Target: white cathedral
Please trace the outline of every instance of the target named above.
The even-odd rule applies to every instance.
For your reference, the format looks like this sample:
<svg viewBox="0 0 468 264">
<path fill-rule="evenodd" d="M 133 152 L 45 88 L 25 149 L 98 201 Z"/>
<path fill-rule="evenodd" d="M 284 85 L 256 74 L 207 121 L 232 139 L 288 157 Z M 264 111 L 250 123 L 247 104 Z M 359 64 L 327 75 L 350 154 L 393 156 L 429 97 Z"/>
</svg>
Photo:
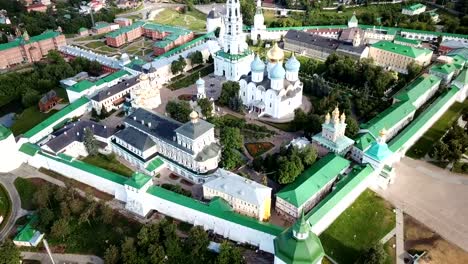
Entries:
<svg viewBox="0 0 468 264">
<path fill-rule="evenodd" d="M 262 61 L 258 55 L 255 58 L 250 67 L 251 74 L 239 81 L 240 87 L 239 95 L 244 105 L 248 107 L 249 111 L 255 113 L 260 117 L 265 116 L 276 119 L 289 118 L 294 115 L 294 110 L 300 107 L 302 103 L 303 84 L 298 77 L 300 64 L 293 53 L 283 68 L 284 52 L 276 43 L 267 53 L 267 65 Z"/>
</svg>

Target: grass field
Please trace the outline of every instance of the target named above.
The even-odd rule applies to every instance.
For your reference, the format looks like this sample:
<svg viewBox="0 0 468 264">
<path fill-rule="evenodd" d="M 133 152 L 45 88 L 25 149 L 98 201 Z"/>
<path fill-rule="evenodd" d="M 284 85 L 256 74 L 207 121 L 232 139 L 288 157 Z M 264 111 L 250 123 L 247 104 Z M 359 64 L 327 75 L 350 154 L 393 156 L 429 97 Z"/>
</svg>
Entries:
<svg viewBox="0 0 468 264">
<path fill-rule="evenodd" d="M 2 229 L 4 224 L 6 223 L 8 218 L 9 218 L 11 211 L 11 202 L 7 192 L 4 187 L 4 186 L 0 184 L 0 215 L 4 217 L 2 224 L 0 224 L 0 230 Z"/>
<path fill-rule="evenodd" d="M 427 132 L 409 149 L 406 155 L 412 158 L 419 159 L 425 156 L 431 149 L 433 144 L 437 142 L 453 124 L 459 117 L 462 113 L 463 109 L 468 108 L 468 100 L 466 100 L 462 103 L 455 102 Z"/>
<path fill-rule="evenodd" d="M 33 196 L 37 189 L 37 187 L 32 181 L 25 179 L 21 178 L 17 178 L 14 182 L 14 184 L 20 196 L 21 202 L 21 206 L 23 209 L 30 210 L 34 210 L 35 208 L 32 201 L 33 201 Z"/>
<path fill-rule="evenodd" d="M 381 198 L 376 194 L 370 190 L 366 190 L 359 196 L 357 200 L 336 219 L 331 226 L 320 235 L 321 242 L 327 254 L 341 264 L 354 263 L 361 253 L 376 243 L 395 227 L 395 215 L 390 204 Z"/>
<path fill-rule="evenodd" d="M 101 41 L 96 41 L 94 42 L 90 42 L 84 45 L 89 48 L 94 49 L 101 47 L 106 46 L 105 42 Z"/>
<path fill-rule="evenodd" d="M 82 160 L 87 163 L 97 166 L 116 173 L 120 174 L 124 176 L 131 176 L 133 173 L 133 171 L 118 161 L 115 157 L 111 156 L 107 156 L 100 154 L 99 154 L 95 156 L 88 156 Z"/>
<path fill-rule="evenodd" d="M 180 26 L 191 30 L 198 31 L 204 31 L 206 27 L 206 16 L 202 13 L 198 11 L 194 10 L 195 11 L 189 11 L 184 14 L 173 9 L 165 9 L 157 14 L 154 20 L 154 22 L 167 25 Z"/>
<path fill-rule="evenodd" d="M 396 239 L 394 235 L 388 242 L 384 244 L 384 248 L 388 255 L 387 259 L 386 260 L 386 264 L 392 264 L 396 263 L 396 248 L 393 248 L 393 245 L 396 245 Z"/>
<path fill-rule="evenodd" d="M 58 111 L 56 110 L 52 110 L 47 113 L 43 113 L 39 111 L 38 107 L 35 105 L 32 106 L 26 109 L 20 114 L 16 116 L 16 118 L 15 122 L 11 128 L 11 129 L 15 136 L 17 136 L 24 133 L 47 118 L 48 117 Z"/>
</svg>

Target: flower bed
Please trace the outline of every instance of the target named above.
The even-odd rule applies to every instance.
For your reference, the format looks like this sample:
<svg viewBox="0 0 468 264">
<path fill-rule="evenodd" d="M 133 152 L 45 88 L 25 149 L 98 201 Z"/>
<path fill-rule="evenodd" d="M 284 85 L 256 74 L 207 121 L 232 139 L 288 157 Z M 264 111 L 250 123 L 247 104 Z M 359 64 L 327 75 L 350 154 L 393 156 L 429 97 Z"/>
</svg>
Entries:
<svg viewBox="0 0 468 264">
<path fill-rule="evenodd" d="M 274 146 L 272 143 L 268 142 L 258 142 L 254 143 L 246 143 L 245 146 L 250 155 L 255 158 L 263 154 L 273 148 Z"/>
</svg>

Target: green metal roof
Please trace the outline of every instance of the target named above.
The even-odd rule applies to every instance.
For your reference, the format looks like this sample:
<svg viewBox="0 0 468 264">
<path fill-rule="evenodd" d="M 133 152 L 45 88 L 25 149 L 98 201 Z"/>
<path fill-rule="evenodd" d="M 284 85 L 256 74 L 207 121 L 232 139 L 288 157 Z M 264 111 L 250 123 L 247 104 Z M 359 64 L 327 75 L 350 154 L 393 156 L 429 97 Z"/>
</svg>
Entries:
<svg viewBox="0 0 468 264">
<path fill-rule="evenodd" d="M 413 104 L 409 101 L 401 101 L 395 103 L 366 123 L 361 125 L 361 129 L 368 129 L 374 136 L 378 135 L 380 130 L 384 128 L 388 129 L 392 127 L 412 112 L 414 112 L 416 109 Z"/>
<path fill-rule="evenodd" d="M 160 57 L 169 57 L 182 51 L 193 45 L 194 45 L 201 41 L 205 41 L 204 40 L 215 36 L 213 31 L 200 37 L 194 39 L 169 51 L 161 55 Z M 155 59 L 156 61 L 159 57 Z"/>
<path fill-rule="evenodd" d="M 36 153 L 40 151 L 40 147 L 34 144 L 27 142 L 25 143 L 24 143 L 20 146 L 19 151 L 30 156 L 34 156 Z"/>
<path fill-rule="evenodd" d="M 433 52 L 428 49 L 421 48 L 417 48 L 409 46 L 398 44 L 393 43 L 389 41 L 380 41 L 370 46 L 372 47 L 401 55 L 413 58 L 417 58 L 420 56 L 429 54 Z"/>
<path fill-rule="evenodd" d="M 457 82 L 459 82 L 465 85 L 468 84 L 468 69 L 463 70 L 460 74 L 459 74 L 455 80 Z"/>
<path fill-rule="evenodd" d="M 393 98 L 397 99 L 401 101 L 409 100 L 413 102 L 415 101 L 427 91 L 433 87 L 440 85 L 441 80 L 442 79 L 434 75 L 424 75 L 419 77 L 415 80 L 399 91 Z"/>
<path fill-rule="evenodd" d="M 288 185 L 279 191 L 276 196 L 281 198 L 297 207 L 302 205 L 315 194 L 319 191 L 343 170 L 349 166 L 350 162 L 340 156 L 330 153 L 315 163 L 298 176 L 294 182 Z"/>
<path fill-rule="evenodd" d="M 106 34 L 106 37 L 110 37 L 113 38 L 117 37 L 121 35 L 129 32 L 140 27 L 143 27 L 145 24 L 146 23 L 142 21 L 138 21 L 128 26 L 123 27 Z"/>
<path fill-rule="evenodd" d="M 374 142 L 370 148 L 365 152 L 365 156 L 366 155 L 373 159 L 378 161 L 382 161 L 384 160 L 391 155 L 392 155 L 392 153 L 389 149 L 387 144 L 386 143 L 382 143 Z"/>
<path fill-rule="evenodd" d="M 358 19 L 356 18 L 355 14 L 353 14 L 349 21 L 349 22 L 353 22 L 358 23 Z"/>
<path fill-rule="evenodd" d="M 86 28 L 83 27 L 79 28 L 78 32 L 83 32 L 89 30 Z"/>
<path fill-rule="evenodd" d="M 101 22 L 97 22 L 96 21 L 95 26 L 91 27 L 94 29 L 100 29 L 106 27 L 110 25 L 108 22 L 100 21 Z"/>
<path fill-rule="evenodd" d="M 363 133 L 365 134 L 361 134 L 355 139 L 355 143 L 354 146 L 363 151 L 367 149 L 374 141 L 375 143 L 375 138 L 369 133 Z"/>
<path fill-rule="evenodd" d="M 468 61 L 468 48 L 459 48 L 461 49 L 456 49 L 449 52 L 447 55 L 451 57 L 459 56 L 463 58 L 466 61 Z M 468 34 L 467 37 L 468 39 Z"/>
<path fill-rule="evenodd" d="M 88 80 L 83 80 L 65 89 L 70 90 L 75 92 L 80 93 L 84 91 L 89 89 L 95 85 L 94 83 Z"/>
<path fill-rule="evenodd" d="M 420 3 L 416 3 L 418 4 L 412 4 L 414 5 L 404 7 L 404 9 L 411 10 L 411 11 L 415 11 L 421 8 L 425 8 L 426 6 Z"/>
<path fill-rule="evenodd" d="M 161 158 L 157 157 L 156 157 L 149 163 L 145 169 L 150 172 L 152 172 L 156 170 L 158 168 L 164 164 L 163 160 Z"/>
<path fill-rule="evenodd" d="M 239 214 L 233 211 L 229 204 L 220 198 L 212 200 L 209 204 L 203 203 L 197 200 L 173 192 L 162 188 L 158 186 L 151 186 L 146 193 L 156 196 L 160 198 L 180 205 L 201 212 L 250 228 L 276 236 L 280 234 L 283 230 L 283 228 L 275 225 L 259 221 L 253 218 Z"/>
<path fill-rule="evenodd" d="M 104 169 L 84 162 L 79 160 L 66 158 L 64 155 L 59 156 L 55 156 L 47 154 L 41 151 L 39 154 L 40 155 L 68 165 L 73 167 L 90 173 L 96 176 L 113 182 L 121 185 L 125 184 L 128 178 L 121 175 Z"/>
<path fill-rule="evenodd" d="M 451 88 L 440 96 L 422 113 L 416 118 L 404 129 L 394 138 L 389 142 L 388 146 L 391 151 L 396 152 L 412 137 L 420 130 L 422 126 L 426 124 L 439 110 L 442 107 L 460 90 L 454 86 L 451 86 Z"/>
<path fill-rule="evenodd" d="M 253 53 L 252 52 L 249 48 L 242 53 L 240 54 L 233 54 L 227 53 L 223 50 L 220 50 L 216 52 L 216 56 L 218 56 L 226 59 L 232 61 L 238 60 L 243 58 Z"/>
<path fill-rule="evenodd" d="M 39 35 L 34 36 L 29 39 L 29 41 L 25 42 L 23 38 L 24 37 L 19 37 L 16 39 L 10 42 L 2 44 L 0 44 L 0 51 L 12 48 L 25 44 L 37 42 L 48 39 L 56 37 L 60 35 L 60 33 L 58 32 L 48 30 Z"/>
<path fill-rule="evenodd" d="M 453 62 L 454 66 L 458 67 L 456 68 L 458 69 L 462 69 L 464 66 L 466 62 L 466 61 L 461 55 L 455 54 L 457 55 L 450 56 L 453 58 Z"/>
<path fill-rule="evenodd" d="M 402 42 L 415 45 L 420 45 L 421 43 L 421 41 L 417 40 L 410 39 L 399 36 L 395 36 L 394 41 Z"/>
<path fill-rule="evenodd" d="M 64 116 L 72 112 L 78 108 L 88 103 L 89 103 L 89 99 L 85 97 L 81 97 L 81 98 L 68 105 L 48 118 L 37 125 L 28 131 L 24 134 L 24 137 L 29 138 L 33 137 L 35 135 L 41 131 L 53 125 L 57 122 L 58 122 L 65 117 Z"/>
<path fill-rule="evenodd" d="M 0 124 L 0 140 L 3 140 L 7 138 L 12 134 L 11 130 Z"/>
<path fill-rule="evenodd" d="M 99 80 L 106 83 L 107 83 L 123 77 L 127 75 L 131 75 L 130 73 L 124 70 L 120 70 L 118 71 L 113 73 Z M 97 81 L 96 84 L 97 86 Z"/>
<path fill-rule="evenodd" d="M 352 171 L 345 177 L 338 182 L 335 186 L 334 190 L 329 194 L 307 214 L 306 218 L 310 225 L 313 226 L 316 224 L 331 211 L 335 208 L 338 203 L 340 202 L 362 182 L 375 170 L 369 165 L 364 166 L 358 166 L 354 167 Z"/>
<path fill-rule="evenodd" d="M 302 264 L 319 263 L 317 262 L 325 256 L 324 250 L 319 238 L 311 230 L 310 226 L 303 216 L 300 217 L 292 227 L 284 231 L 274 240 L 275 256 L 282 260 L 284 263 L 291 264 Z M 298 233 L 307 235 L 307 239 L 298 239 L 293 235 Z"/>
<path fill-rule="evenodd" d="M 133 187 L 139 189 L 143 187 L 146 183 L 151 180 L 151 177 L 143 173 L 139 172 L 134 172 L 136 173 L 133 173 L 132 177 L 125 182 L 125 184 Z"/>
<path fill-rule="evenodd" d="M 429 73 L 434 72 L 440 73 L 446 75 L 450 74 L 456 71 L 457 69 L 453 64 L 441 63 L 440 64 L 434 65 L 429 69 Z"/>
<path fill-rule="evenodd" d="M 36 217 L 35 215 L 31 217 L 28 222 L 14 238 L 13 240 L 16 241 L 27 242 L 31 241 L 36 233 L 36 232 L 40 232 L 33 228 L 33 224 L 37 221 L 37 215 Z"/>
</svg>

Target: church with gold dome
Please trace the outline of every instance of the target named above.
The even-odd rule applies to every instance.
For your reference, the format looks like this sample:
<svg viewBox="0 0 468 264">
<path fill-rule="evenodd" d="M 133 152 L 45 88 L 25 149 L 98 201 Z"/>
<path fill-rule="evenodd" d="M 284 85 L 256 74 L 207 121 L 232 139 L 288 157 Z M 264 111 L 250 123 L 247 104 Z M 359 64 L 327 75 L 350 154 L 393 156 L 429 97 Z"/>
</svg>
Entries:
<svg viewBox="0 0 468 264">
<path fill-rule="evenodd" d="M 285 55 L 283 50 L 275 43 L 271 49 L 266 54 L 267 60 L 265 63 L 258 54 L 250 65 L 250 74 L 244 77 L 239 81 L 240 87 L 239 95 L 243 103 L 248 109 L 250 113 L 254 113 L 259 117 L 266 117 L 278 119 L 290 118 L 294 116 L 294 110 L 302 106 L 303 84 L 299 79 L 299 73 L 300 63 L 293 53 L 285 62 Z"/>
</svg>

